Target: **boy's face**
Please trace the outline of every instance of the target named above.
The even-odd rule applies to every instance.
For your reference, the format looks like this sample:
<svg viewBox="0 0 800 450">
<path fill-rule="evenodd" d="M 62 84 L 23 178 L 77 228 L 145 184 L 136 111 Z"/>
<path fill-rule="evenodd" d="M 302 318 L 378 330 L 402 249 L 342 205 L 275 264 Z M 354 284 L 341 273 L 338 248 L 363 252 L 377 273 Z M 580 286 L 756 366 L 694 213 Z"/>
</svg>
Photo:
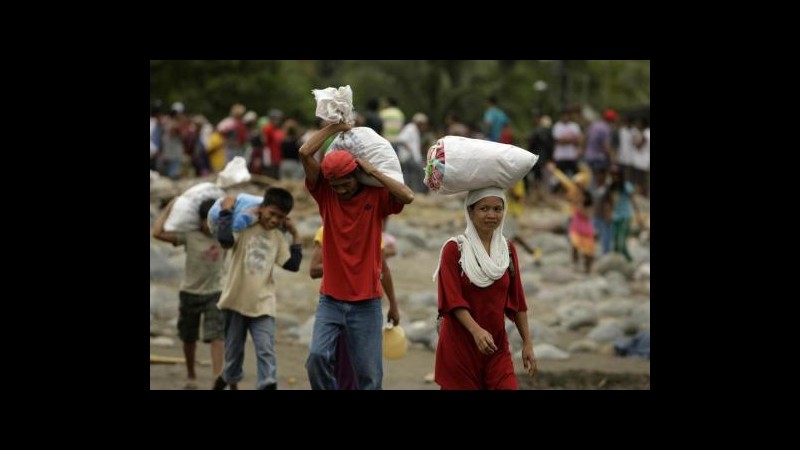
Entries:
<svg viewBox="0 0 800 450">
<path fill-rule="evenodd" d="M 259 223 L 267 230 L 271 230 L 278 227 L 283 226 L 283 225 L 288 214 L 275 205 L 259 206 L 259 215 L 260 213 Z"/>
</svg>

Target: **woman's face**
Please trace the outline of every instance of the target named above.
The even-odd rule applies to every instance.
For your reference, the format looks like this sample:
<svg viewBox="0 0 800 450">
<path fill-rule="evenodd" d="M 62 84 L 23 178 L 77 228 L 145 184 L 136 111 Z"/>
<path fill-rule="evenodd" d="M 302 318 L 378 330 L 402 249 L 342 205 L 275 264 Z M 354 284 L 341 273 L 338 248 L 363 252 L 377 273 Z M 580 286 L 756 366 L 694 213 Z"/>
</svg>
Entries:
<svg viewBox="0 0 800 450">
<path fill-rule="evenodd" d="M 479 233 L 487 232 L 491 232 L 498 228 L 502 222 L 504 211 L 504 201 L 499 197 L 491 196 L 482 199 L 472 205 L 469 210 L 469 216 L 472 221 L 475 228 Z"/>
</svg>

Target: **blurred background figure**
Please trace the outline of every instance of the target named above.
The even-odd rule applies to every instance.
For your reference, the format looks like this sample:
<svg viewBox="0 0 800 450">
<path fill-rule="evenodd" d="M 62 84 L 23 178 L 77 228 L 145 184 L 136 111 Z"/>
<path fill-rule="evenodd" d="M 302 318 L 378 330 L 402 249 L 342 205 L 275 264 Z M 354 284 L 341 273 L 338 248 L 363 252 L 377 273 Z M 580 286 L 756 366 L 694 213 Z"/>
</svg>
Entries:
<svg viewBox="0 0 800 450">
<path fill-rule="evenodd" d="M 490 141 L 501 142 L 501 135 L 503 131 L 510 122 L 510 121 L 507 115 L 498 105 L 496 97 L 492 96 L 487 98 L 487 108 L 484 113 L 483 117 L 484 133 Z"/>
<path fill-rule="evenodd" d="M 407 185 L 416 193 L 427 192 L 427 187 L 423 184 L 424 174 L 424 165 L 425 165 L 423 152 L 427 150 L 422 148 L 421 143 L 422 137 L 422 133 L 428 129 L 429 125 L 427 116 L 423 113 L 418 112 L 413 116 L 411 121 L 403 127 L 394 144 L 399 158 L 404 179 Z"/>
</svg>

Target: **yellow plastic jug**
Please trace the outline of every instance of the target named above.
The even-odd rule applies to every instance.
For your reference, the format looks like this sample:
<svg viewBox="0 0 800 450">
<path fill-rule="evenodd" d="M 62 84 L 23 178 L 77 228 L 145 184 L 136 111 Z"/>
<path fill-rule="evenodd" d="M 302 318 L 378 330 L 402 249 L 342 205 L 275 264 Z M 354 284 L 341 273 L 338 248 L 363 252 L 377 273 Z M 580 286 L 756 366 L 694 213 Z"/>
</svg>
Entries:
<svg viewBox="0 0 800 450">
<path fill-rule="evenodd" d="M 408 344 L 404 331 L 401 326 L 395 326 L 387 325 L 383 330 L 383 355 L 386 359 L 393 360 L 402 358 L 407 354 Z"/>
</svg>

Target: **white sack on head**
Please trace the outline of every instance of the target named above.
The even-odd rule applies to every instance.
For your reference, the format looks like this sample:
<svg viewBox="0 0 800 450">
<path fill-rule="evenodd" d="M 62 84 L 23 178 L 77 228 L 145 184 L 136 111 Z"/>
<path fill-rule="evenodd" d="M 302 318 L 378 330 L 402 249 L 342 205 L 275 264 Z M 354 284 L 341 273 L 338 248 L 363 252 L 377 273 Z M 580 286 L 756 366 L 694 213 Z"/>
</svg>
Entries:
<svg viewBox="0 0 800 450">
<path fill-rule="evenodd" d="M 351 88 L 348 84 L 347 86 L 336 88 L 331 87 L 319 90 L 319 89 L 311 90 L 317 103 L 315 115 L 324 120 L 334 123 L 354 123 L 353 106 L 353 96 Z"/>
<path fill-rule="evenodd" d="M 326 154 L 333 151 L 342 150 L 347 151 L 357 158 L 361 158 L 368 161 L 383 174 L 404 184 L 404 180 L 399 160 L 391 144 L 371 128 L 367 127 L 355 127 L 348 131 L 340 133 L 331 143 Z M 376 179 L 358 170 L 357 175 L 360 182 L 369 185 L 379 187 L 384 186 Z"/>
<path fill-rule="evenodd" d="M 180 232 L 195 231 L 200 229 L 199 207 L 202 202 L 208 199 L 218 199 L 224 196 L 225 192 L 217 186 L 209 182 L 203 182 L 192 187 L 179 196 L 173 205 L 171 212 L 164 225 L 164 230 L 170 232 Z"/>
<path fill-rule="evenodd" d="M 246 166 L 246 161 L 242 156 L 237 156 L 232 159 L 218 175 L 216 185 L 222 188 L 227 188 L 233 185 L 249 181 L 252 178 Z"/>
<path fill-rule="evenodd" d="M 445 136 L 437 141 L 428 151 L 424 183 L 432 190 L 442 194 L 454 194 L 494 186 L 509 189 L 529 172 L 538 160 L 538 156 L 524 149 L 508 144 L 456 136 Z"/>
</svg>

